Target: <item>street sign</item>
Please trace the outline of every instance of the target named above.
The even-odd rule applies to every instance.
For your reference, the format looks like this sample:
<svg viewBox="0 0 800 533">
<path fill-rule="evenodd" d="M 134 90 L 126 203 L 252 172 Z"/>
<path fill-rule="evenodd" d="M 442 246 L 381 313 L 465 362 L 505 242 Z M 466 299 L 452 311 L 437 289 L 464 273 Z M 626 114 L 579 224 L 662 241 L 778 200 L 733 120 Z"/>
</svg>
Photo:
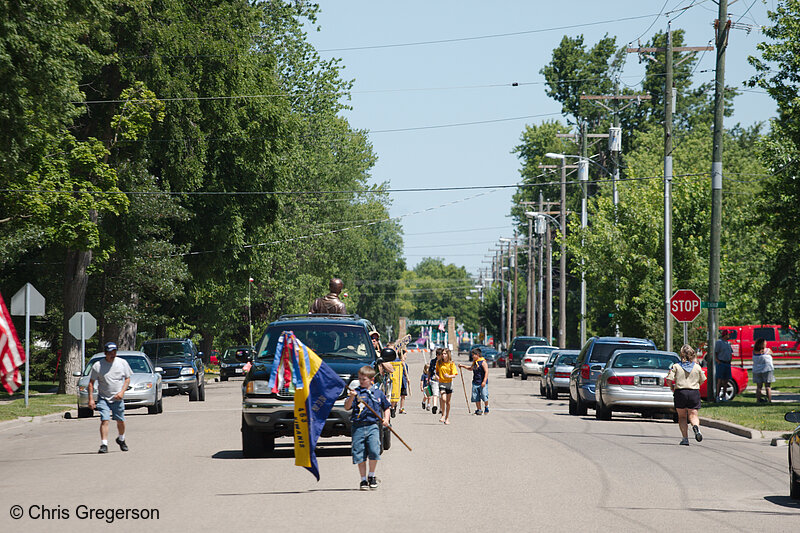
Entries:
<svg viewBox="0 0 800 533">
<path fill-rule="evenodd" d="M 97 330 L 97 323 L 95 318 L 88 312 L 77 312 L 69 319 L 69 332 L 78 340 L 85 340 L 91 338 Z"/>
<path fill-rule="evenodd" d="M 726 302 L 719 301 L 721 302 L 702 302 L 701 305 L 702 308 L 717 309 L 722 309 L 726 308 Z"/>
<path fill-rule="evenodd" d="M 45 299 L 30 283 L 26 283 L 19 291 L 12 296 L 10 310 L 11 315 L 18 316 L 22 316 L 26 315 L 26 288 L 29 292 L 29 311 L 27 314 L 30 316 L 43 316 L 45 313 Z"/>
<path fill-rule="evenodd" d="M 693 291 L 688 289 L 680 289 L 674 293 L 670 300 L 670 312 L 677 322 L 691 322 L 697 318 L 701 311 L 701 300 L 697 294 Z"/>
</svg>

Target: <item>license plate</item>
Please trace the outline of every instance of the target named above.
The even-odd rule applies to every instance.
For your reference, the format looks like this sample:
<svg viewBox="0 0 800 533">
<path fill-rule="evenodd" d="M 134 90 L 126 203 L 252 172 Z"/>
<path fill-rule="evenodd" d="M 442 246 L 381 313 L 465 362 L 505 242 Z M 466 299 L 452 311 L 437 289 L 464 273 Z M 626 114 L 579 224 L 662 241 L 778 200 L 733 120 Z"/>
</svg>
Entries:
<svg viewBox="0 0 800 533">
<path fill-rule="evenodd" d="M 240 368 L 236 368 L 235 371 L 236 374 L 242 374 L 243 370 Z"/>
<path fill-rule="evenodd" d="M 653 377 L 642 377 L 640 381 L 641 385 L 657 385 L 657 378 Z"/>
</svg>

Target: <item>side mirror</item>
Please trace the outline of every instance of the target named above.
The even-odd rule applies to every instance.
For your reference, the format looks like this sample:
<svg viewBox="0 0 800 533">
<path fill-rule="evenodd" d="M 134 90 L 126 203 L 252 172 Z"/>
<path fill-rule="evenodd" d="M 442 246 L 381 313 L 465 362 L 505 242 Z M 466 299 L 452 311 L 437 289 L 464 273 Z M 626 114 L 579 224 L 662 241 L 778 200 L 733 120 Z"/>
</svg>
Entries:
<svg viewBox="0 0 800 533">
<path fill-rule="evenodd" d="M 154 371 L 157 373 L 162 374 L 164 371 L 162 367 L 155 367 Z"/>
<path fill-rule="evenodd" d="M 800 411 L 792 411 L 785 414 L 784 419 L 788 422 L 794 423 L 796 424 L 800 424 Z"/>
<path fill-rule="evenodd" d="M 73 377 L 81 377 L 82 375 L 82 373 L 78 371 L 74 372 L 72 374 Z"/>
</svg>

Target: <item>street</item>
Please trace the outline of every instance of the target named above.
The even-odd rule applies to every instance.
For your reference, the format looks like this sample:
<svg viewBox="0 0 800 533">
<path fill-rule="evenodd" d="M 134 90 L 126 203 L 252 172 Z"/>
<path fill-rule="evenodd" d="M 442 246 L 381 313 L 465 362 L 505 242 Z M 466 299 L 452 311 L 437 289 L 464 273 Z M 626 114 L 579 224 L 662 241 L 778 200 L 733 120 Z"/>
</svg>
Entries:
<svg viewBox="0 0 800 533">
<path fill-rule="evenodd" d="M 713 529 L 717 531 L 794 530 L 800 522 L 800 504 L 789 499 L 786 448 L 704 427 L 704 442 L 679 447 L 679 429 L 672 421 L 620 416 L 606 422 L 568 415 L 566 395 L 556 402 L 540 398 L 538 380 L 505 379 L 503 368 L 490 369 L 490 415 L 469 415 L 459 377 L 455 381 L 451 426 L 438 423 L 439 416 L 421 410 L 419 382 L 423 361 L 419 354 L 410 354 L 412 394 L 406 410 L 394 419 L 394 428 L 413 449 L 410 453 L 396 438 L 378 465 L 379 490 L 359 492 L 357 470 L 350 459 L 349 438 L 321 439 L 318 451 L 321 481 L 293 464 L 291 439 L 279 439 L 274 458 L 244 459 L 240 453 L 240 379 L 221 383 L 207 382 L 206 402 L 189 402 L 186 396 L 165 397 L 163 415 L 147 415 L 144 408 L 127 412 L 129 452 L 123 453 L 114 442 L 116 427 L 111 425 L 108 455 L 97 455 L 99 417 L 0 425 L 3 483 L 0 492 L 2 531 L 79 531 L 107 529 L 109 519 L 84 517 L 86 509 L 157 509 L 157 517 L 115 520 L 114 528 L 129 531 L 219 530 L 353 531 L 357 530 L 398 531 L 423 530 L 462 531 L 537 530 L 661 531 Z M 23 516 L 14 521 L 10 510 L 21 505 Z M 469 387 L 470 371 L 463 376 Z"/>
</svg>

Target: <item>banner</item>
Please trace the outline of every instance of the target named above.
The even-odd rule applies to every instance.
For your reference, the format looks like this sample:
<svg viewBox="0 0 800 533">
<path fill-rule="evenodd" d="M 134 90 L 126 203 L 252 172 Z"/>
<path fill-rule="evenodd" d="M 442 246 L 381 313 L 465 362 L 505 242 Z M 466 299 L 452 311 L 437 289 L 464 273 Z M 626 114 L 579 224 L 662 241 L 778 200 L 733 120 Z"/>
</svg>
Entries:
<svg viewBox="0 0 800 533">
<path fill-rule="evenodd" d="M 403 375 L 403 365 L 402 361 L 394 361 L 390 363 L 393 365 L 392 380 L 392 388 L 390 392 L 391 395 L 390 400 L 391 403 L 395 403 L 399 402 Z"/>
</svg>

